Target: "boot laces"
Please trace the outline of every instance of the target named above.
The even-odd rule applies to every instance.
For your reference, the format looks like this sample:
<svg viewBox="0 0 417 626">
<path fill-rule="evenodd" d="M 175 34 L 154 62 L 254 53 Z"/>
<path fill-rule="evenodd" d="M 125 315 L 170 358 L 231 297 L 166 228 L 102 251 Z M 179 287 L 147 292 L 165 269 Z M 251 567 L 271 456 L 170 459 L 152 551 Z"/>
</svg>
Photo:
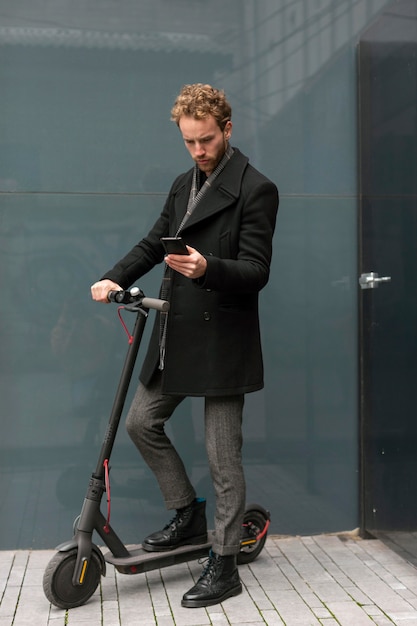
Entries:
<svg viewBox="0 0 417 626">
<path fill-rule="evenodd" d="M 176 528 L 177 525 L 181 522 L 182 516 L 180 512 L 177 512 L 176 514 L 168 523 L 164 528 L 164 530 L 166 530 L 170 528 Z"/>
<path fill-rule="evenodd" d="M 175 529 L 178 525 L 182 523 L 187 514 L 188 509 L 192 507 L 186 507 L 183 509 L 178 509 L 175 515 L 171 520 L 164 528 L 164 530 L 166 530 L 170 528 Z"/>
<path fill-rule="evenodd" d="M 209 556 L 203 559 L 199 559 L 198 562 L 201 565 L 203 565 L 203 570 L 198 580 L 206 579 L 204 578 L 209 578 L 209 579 L 213 578 L 216 572 L 216 568 L 217 562 L 216 558 L 211 552 Z"/>
</svg>

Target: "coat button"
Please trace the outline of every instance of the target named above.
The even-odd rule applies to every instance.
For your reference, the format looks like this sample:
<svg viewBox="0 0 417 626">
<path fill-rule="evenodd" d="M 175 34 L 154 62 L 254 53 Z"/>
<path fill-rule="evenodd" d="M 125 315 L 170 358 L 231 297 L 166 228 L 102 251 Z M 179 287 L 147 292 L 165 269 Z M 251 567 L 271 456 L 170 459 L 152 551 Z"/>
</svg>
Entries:
<svg viewBox="0 0 417 626">
<path fill-rule="evenodd" d="M 210 321 L 211 317 L 210 313 L 207 311 L 205 311 L 203 315 L 205 321 Z"/>
</svg>

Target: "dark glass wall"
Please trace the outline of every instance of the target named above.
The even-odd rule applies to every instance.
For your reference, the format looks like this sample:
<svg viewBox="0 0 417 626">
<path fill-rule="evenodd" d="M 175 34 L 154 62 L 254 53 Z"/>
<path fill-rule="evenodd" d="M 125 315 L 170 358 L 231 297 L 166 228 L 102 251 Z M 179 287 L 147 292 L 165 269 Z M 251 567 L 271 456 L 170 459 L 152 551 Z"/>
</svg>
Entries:
<svg viewBox="0 0 417 626">
<path fill-rule="evenodd" d="M 401 0 L 363 33 L 359 46 L 361 173 L 361 253 L 362 271 L 376 271 L 381 276 L 389 276 L 391 280 L 361 294 L 362 376 L 365 383 L 362 399 L 363 483 L 364 502 L 363 527 L 373 534 L 388 531 L 414 531 L 409 545 L 415 553 L 417 518 L 417 484 L 414 478 L 417 467 L 417 391 L 416 386 L 417 364 L 417 298 L 415 286 L 417 271 L 416 241 L 417 235 L 417 2 Z"/>
<path fill-rule="evenodd" d="M 343 530 L 358 526 L 357 373 L 356 334 L 357 269 L 356 264 L 356 45 L 360 31 L 388 4 L 381 0 L 268 0 L 209 2 L 186 0 L 110 1 L 78 1 L 0 0 L 0 281 L 2 293 L 0 312 L 0 548 L 52 547 L 68 537 L 96 460 L 127 342 L 114 309 L 91 303 L 88 287 L 153 225 L 174 176 L 191 165 L 168 111 L 183 83 L 208 82 L 225 89 L 233 106 L 234 144 L 249 155 L 253 164 L 278 183 L 281 195 L 271 280 L 261 295 L 266 390 L 248 396 L 245 409 L 245 461 L 249 500 L 259 502 L 272 511 L 272 532 L 293 534 Z M 139 542 L 144 535 L 167 521 L 157 486 L 121 427 L 112 460 L 113 525 L 127 542 Z M 202 496 L 212 497 L 204 450 L 201 400 L 186 400 L 169 427 Z M 162 268 L 156 268 L 140 285 L 149 296 L 157 294 Z"/>
</svg>

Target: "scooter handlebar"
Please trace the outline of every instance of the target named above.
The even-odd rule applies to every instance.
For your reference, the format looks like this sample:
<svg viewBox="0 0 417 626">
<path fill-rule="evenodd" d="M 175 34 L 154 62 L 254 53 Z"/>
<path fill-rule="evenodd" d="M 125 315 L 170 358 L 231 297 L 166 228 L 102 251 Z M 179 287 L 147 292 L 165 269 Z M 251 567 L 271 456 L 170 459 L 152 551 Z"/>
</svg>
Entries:
<svg viewBox="0 0 417 626">
<path fill-rule="evenodd" d="M 145 297 L 144 297 L 142 301 L 142 306 L 148 309 L 153 309 L 157 310 L 161 312 L 168 312 L 170 306 L 168 301 L 153 298 Z"/>
<path fill-rule="evenodd" d="M 107 299 L 111 302 L 122 304 L 136 304 L 147 309 L 153 309 L 162 312 L 168 312 L 169 308 L 169 302 L 164 300 L 146 297 L 142 291 L 138 287 L 134 287 L 130 290 L 111 290 L 107 295 Z"/>
</svg>

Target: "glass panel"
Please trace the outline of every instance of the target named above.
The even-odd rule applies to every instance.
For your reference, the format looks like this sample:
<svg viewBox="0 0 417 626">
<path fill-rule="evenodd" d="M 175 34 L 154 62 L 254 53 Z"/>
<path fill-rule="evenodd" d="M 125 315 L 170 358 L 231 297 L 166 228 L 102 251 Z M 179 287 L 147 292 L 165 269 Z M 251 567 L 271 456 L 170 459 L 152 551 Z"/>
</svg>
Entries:
<svg viewBox="0 0 417 626">
<path fill-rule="evenodd" d="M 101 307 L 90 301 L 89 286 L 152 225 L 174 177 L 191 164 L 168 112 L 182 83 L 210 82 L 225 89 L 233 105 L 234 143 L 250 156 L 252 163 L 279 184 L 281 198 L 271 279 L 261 297 L 266 379 L 266 390 L 247 397 L 245 412 L 245 458 L 249 498 L 272 510 L 272 532 L 304 533 L 357 527 L 356 392 L 356 125 L 355 48 L 359 33 L 387 3 L 380 0 L 327 0 L 196 2 L 189 0 L 103 1 L 81 0 L 0 2 L 0 164 L 1 382 L 0 461 L 1 467 L 0 548 L 50 547 L 66 539 L 93 470 L 125 349 L 125 336 L 117 321 L 115 307 Z M 168 520 L 156 485 L 121 427 L 112 459 L 113 525 L 126 542 L 135 542 Z M 188 400 L 170 427 L 202 496 L 210 492 L 202 435 L 200 400 Z M 155 294 L 161 278 L 158 267 L 141 284 L 146 293 Z"/>
<path fill-rule="evenodd" d="M 3 284 L 0 371 L 0 393 L 2 400 L 1 448 L 2 482 L 1 516 L 4 520 L 3 545 L 51 545 L 63 533 L 59 520 L 64 516 L 66 526 L 79 509 L 91 474 L 95 467 L 128 343 L 127 337 L 118 321 L 116 307 L 98 305 L 91 300 L 89 287 L 122 253 L 126 245 L 131 246 L 135 241 L 133 233 L 147 230 L 156 201 L 163 202 L 158 196 L 44 195 L 12 195 L 2 197 L 0 245 L 1 284 Z M 123 459 L 123 468 L 142 464 L 121 427 L 114 457 Z M 143 289 L 151 295 L 159 288 L 160 276 L 158 268 L 143 281 Z M 119 490 L 115 484 L 113 493 L 116 498 Z"/>
<path fill-rule="evenodd" d="M 417 554 L 417 544 L 415 536 L 417 513 L 416 502 L 417 488 L 413 478 L 416 470 L 416 402 L 417 340 L 415 328 L 417 301 L 414 286 L 417 269 L 416 247 L 417 221 L 417 4 L 400 0 L 362 35 L 360 46 L 361 175 L 362 198 L 361 211 L 361 255 L 363 272 L 377 272 L 380 277 L 388 276 L 392 279 L 375 289 L 364 290 L 360 300 L 363 324 L 362 355 L 363 489 L 364 493 L 363 524 L 366 530 L 378 536 L 389 537 L 393 544 L 407 545 L 407 552 Z M 394 530 L 399 533 L 394 540 Z"/>
<path fill-rule="evenodd" d="M 3 198 L 0 255 L 3 290 L 1 372 L 2 421 L 3 513 L 5 521 L 2 537 L 3 545 L 51 545 L 63 538 L 64 526 L 77 515 L 92 471 L 95 467 L 128 341 L 117 319 L 116 308 L 97 305 L 90 300 L 89 285 L 135 241 L 133 233 L 147 231 L 162 196 L 38 195 L 13 194 Z M 264 502 L 277 510 L 276 529 L 280 532 L 314 532 L 355 524 L 355 483 L 348 478 L 355 469 L 356 422 L 351 418 L 355 413 L 355 298 L 351 298 L 355 270 L 350 247 L 355 232 L 354 201 L 335 199 L 288 199 L 281 215 L 272 275 L 279 276 L 262 295 L 261 305 L 264 328 L 266 390 L 247 397 L 245 412 L 245 460 L 247 464 L 248 499 Z M 131 543 L 161 520 L 159 489 L 121 427 L 112 459 L 113 523 Z M 202 401 L 194 398 L 179 408 L 170 429 L 202 495 L 208 496 L 212 515 L 212 494 L 205 459 L 202 425 Z M 147 295 L 156 295 L 160 280 L 160 268 L 156 268 L 140 285 Z M 311 228 L 313 221 L 322 224 L 320 229 Z M 345 482 L 342 498 L 339 480 Z M 298 250 L 298 260 L 294 263 L 294 250 Z"/>
<path fill-rule="evenodd" d="M 278 277 L 262 295 L 265 324 L 264 337 L 266 364 L 265 410 L 267 418 L 264 444 L 269 458 L 276 466 L 271 491 L 279 491 L 277 514 L 280 533 L 311 533 L 331 530 L 336 527 L 353 528 L 357 522 L 357 499 L 355 474 L 357 466 L 356 377 L 356 264 L 351 249 L 356 230 L 355 200 L 343 198 L 311 198 L 287 198 L 281 213 L 272 275 Z"/>
</svg>

